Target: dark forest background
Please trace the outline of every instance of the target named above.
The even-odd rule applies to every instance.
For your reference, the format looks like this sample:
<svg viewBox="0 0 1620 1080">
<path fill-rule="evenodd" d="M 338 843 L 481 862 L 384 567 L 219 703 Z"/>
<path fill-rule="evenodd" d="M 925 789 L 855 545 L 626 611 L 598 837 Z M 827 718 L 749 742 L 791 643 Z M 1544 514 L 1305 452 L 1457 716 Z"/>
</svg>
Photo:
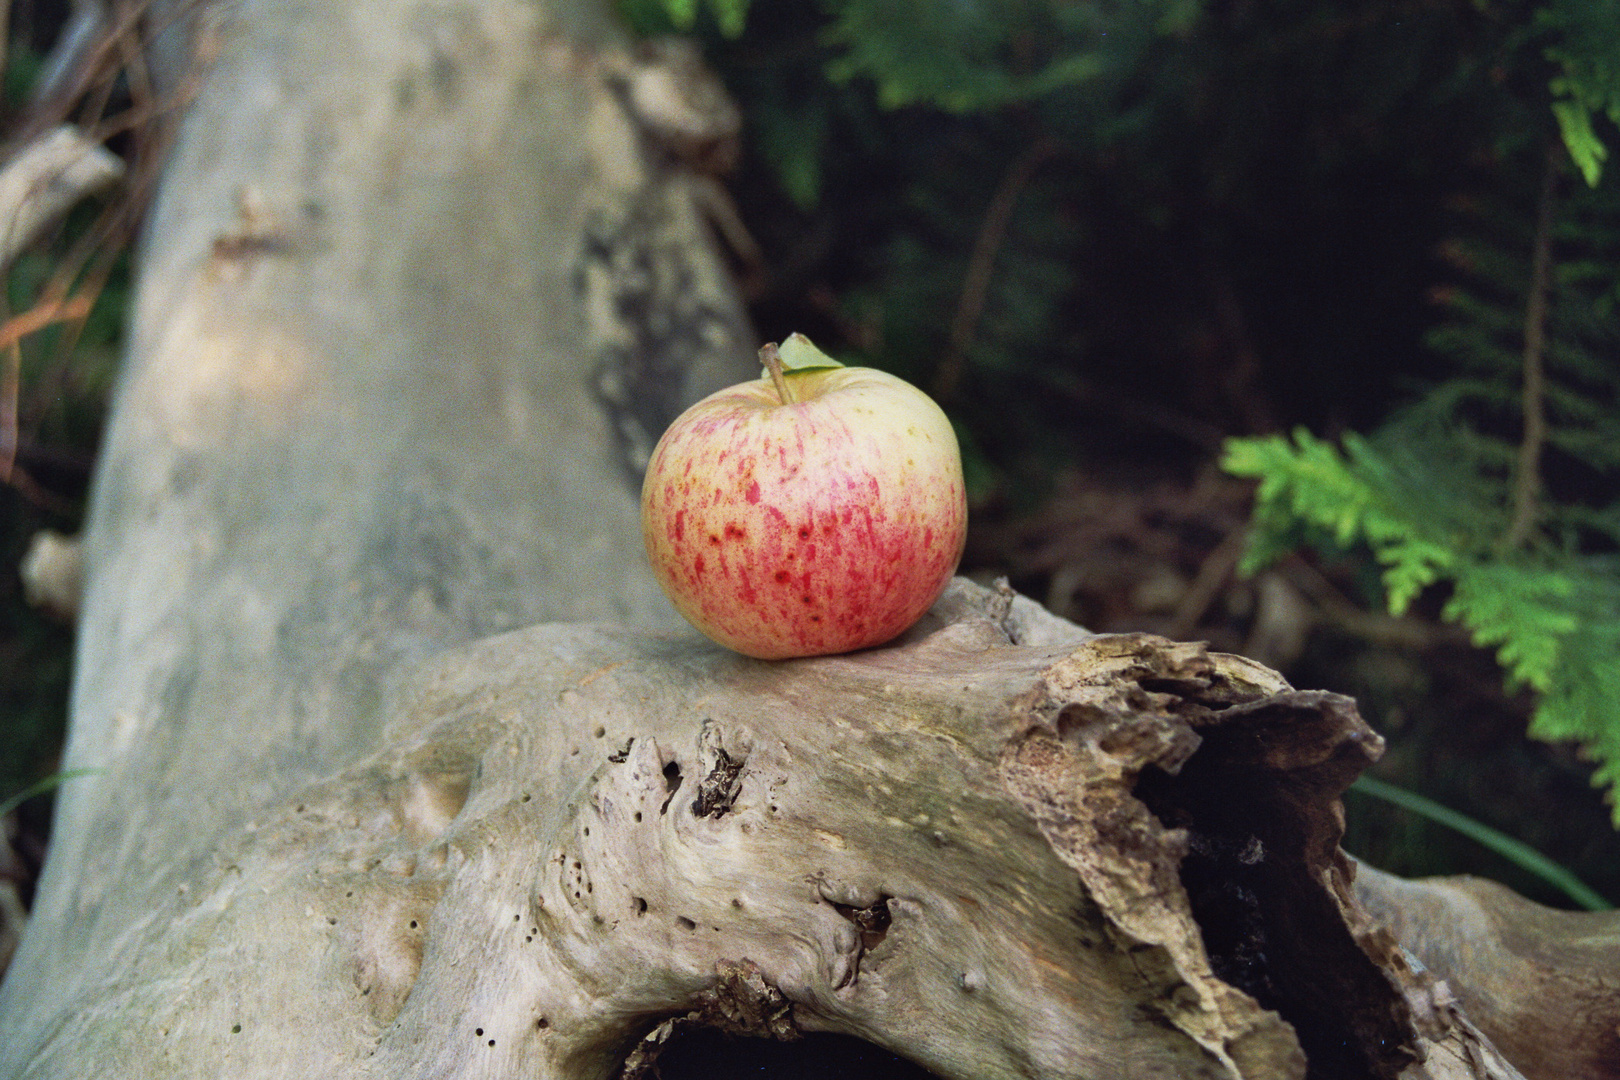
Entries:
<svg viewBox="0 0 1620 1080">
<path fill-rule="evenodd" d="M 1094 631 L 1144 630 L 1214 643 L 1279 668 L 1295 685 L 1350 693 L 1390 745 L 1374 776 L 1528 843 L 1612 901 L 1620 899 L 1620 837 L 1604 795 L 1620 762 L 1620 499 L 1620 189 L 1604 148 L 1620 143 L 1620 7 L 1609 0 L 711 0 L 623 0 L 622 15 L 640 35 L 690 34 L 745 113 L 740 157 L 721 180 L 747 237 L 729 244 L 759 334 L 771 341 L 800 330 L 843 361 L 887 368 L 934 394 L 957 424 L 968 468 L 973 524 L 963 572 L 1011 584 Z M 15 569 L 36 531 L 78 529 L 128 296 L 129 186 L 85 207 L 6 269 L 5 318 L 31 310 L 58 285 L 95 298 L 89 317 L 21 337 L 0 381 L 0 673 L 0 799 L 56 772 L 70 679 L 72 627 L 26 605 Z M 1453 830 L 1360 790 L 1347 797 L 1349 851 L 1397 874 L 1472 873 L 1493 877 L 1546 904 L 1573 903 L 1556 885 Z M 69 12 L 64 2 L 10 3 L 3 87 L 8 133 L 38 119 L 34 87 Z M 48 836 L 49 795 L 27 800 L 6 822 L 16 856 L 0 868 L 26 892 Z M 114 64 L 99 87 L 66 105 L 68 116 L 103 118 L 140 107 L 138 84 Z M 135 124 L 110 136 L 138 181 L 150 173 L 154 140 Z"/>
</svg>

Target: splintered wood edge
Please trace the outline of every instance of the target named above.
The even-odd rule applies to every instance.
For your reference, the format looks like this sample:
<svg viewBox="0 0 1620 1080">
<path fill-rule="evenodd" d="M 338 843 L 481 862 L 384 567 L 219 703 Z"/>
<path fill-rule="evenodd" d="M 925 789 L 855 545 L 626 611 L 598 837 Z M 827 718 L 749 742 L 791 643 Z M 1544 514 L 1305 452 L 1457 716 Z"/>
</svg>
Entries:
<svg viewBox="0 0 1620 1080">
<path fill-rule="evenodd" d="M 1009 748 L 1003 770 L 1050 838 L 1054 852 L 1074 866 L 1128 943 L 1161 950 L 1168 959 L 1161 994 L 1165 1017 L 1243 1077 L 1304 1075 L 1299 1033 L 1322 1075 L 1515 1080 L 1520 1075 L 1463 1013 L 1445 985 L 1423 970 L 1353 895 L 1356 866 L 1338 847 L 1343 831 L 1341 792 L 1382 753 L 1382 742 L 1341 694 L 1294 691 L 1280 675 L 1247 659 L 1143 634 L 1090 638 L 1049 670 L 1020 705 L 1042 721 Z M 1270 970 L 1234 979 L 1232 956 L 1211 958 L 1209 936 L 1228 936 L 1210 915 L 1222 905 L 1188 898 L 1189 888 L 1208 894 L 1213 886 L 1258 901 L 1270 924 L 1293 929 L 1296 941 L 1269 934 Z M 1235 806 L 1260 799 L 1272 784 L 1286 796 L 1253 821 L 1300 825 L 1262 842 L 1262 829 L 1208 828 L 1197 809 L 1225 799 Z M 1243 872 L 1282 853 L 1292 881 L 1267 893 Z M 1157 714 L 1153 723 L 1120 724 L 1133 713 Z M 1326 1039 L 1319 1029 L 1325 1019 L 1344 1017 Z M 1179 783 L 1205 793 L 1171 798 Z M 1114 804 L 1099 813 L 1098 798 Z"/>
<path fill-rule="evenodd" d="M 1165 827 L 1132 792 L 1137 776 L 1150 765 L 1173 774 L 1197 751 L 1201 739 L 1189 725 L 1168 715 L 1169 691 L 1147 691 L 1146 685 L 1176 686 L 1222 678 L 1220 667 L 1199 644 L 1175 644 L 1146 634 L 1094 637 L 1042 674 L 1039 684 L 1016 704 L 1034 723 L 1007 748 L 1002 761 L 1003 779 L 1038 823 L 1056 855 L 1075 870 L 1117 932 L 1117 946 L 1131 952 L 1143 978 L 1155 985 L 1146 996 L 1165 1017 L 1236 1076 L 1302 1076 L 1306 1062 L 1294 1032 L 1279 1016 L 1215 976 L 1177 870 L 1187 852 L 1188 832 Z M 1244 693 L 1286 690 L 1288 684 L 1265 669 L 1239 661 L 1227 665 Z"/>
</svg>

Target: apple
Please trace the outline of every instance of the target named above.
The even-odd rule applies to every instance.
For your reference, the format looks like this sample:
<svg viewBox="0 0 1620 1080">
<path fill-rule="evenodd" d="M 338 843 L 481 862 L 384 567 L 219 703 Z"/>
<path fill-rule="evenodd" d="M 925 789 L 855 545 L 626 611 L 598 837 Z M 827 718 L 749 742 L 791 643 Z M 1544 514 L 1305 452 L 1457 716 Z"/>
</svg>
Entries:
<svg viewBox="0 0 1620 1080">
<path fill-rule="evenodd" d="M 944 590 L 964 551 L 967 511 L 960 452 L 950 422 L 929 396 L 899 378 L 875 369 L 842 366 L 795 333 L 779 348 L 768 344 L 759 353 L 767 369 L 762 378 L 715 392 L 674 420 L 654 449 L 642 489 L 642 523 L 647 552 L 657 578 L 678 612 L 710 638 L 749 657 L 776 659 L 846 652 L 885 643 L 911 626 Z"/>
</svg>

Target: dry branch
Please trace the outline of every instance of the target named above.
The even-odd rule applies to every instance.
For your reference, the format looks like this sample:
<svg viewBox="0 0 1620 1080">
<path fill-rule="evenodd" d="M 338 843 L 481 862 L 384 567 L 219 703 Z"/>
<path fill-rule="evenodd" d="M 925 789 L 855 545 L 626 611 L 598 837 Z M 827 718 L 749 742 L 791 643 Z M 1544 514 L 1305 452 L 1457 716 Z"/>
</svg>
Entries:
<svg viewBox="0 0 1620 1080">
<path fill-rule="evenodd" d="M 121 178 L 125 169 L 120 159 L 70 125 L 60 125 L 34 139 L 19 151 L 0 170 L 0 266 L 7 265 L 45 229 L 82 198 L 111 186 Z"/>
</svg>

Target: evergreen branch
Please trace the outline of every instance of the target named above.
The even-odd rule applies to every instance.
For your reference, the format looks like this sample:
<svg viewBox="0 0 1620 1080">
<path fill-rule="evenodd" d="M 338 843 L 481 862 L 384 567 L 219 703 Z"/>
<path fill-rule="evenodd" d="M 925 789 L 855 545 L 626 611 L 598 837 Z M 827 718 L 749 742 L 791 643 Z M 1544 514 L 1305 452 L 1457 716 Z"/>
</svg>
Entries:
<svg viewBox="0 0 1620 1080">
<path fill-rule="evenodd" d="M 1248 574 L 1294 546 L 1284 538 L 1289 520 L 1299 520 L 1328 532 L 1342 549 L 1364 541 L 1385 568 L 1383 576 L 1391 615 L 1400 616 L 1424 587 L 1453 574 L 1459 557 L 1451 538 L 1435 535 L 1393 504 L 1389 496 L 1398 486 L 1386 461 L 1364 440 L 1349 432 L 1344 438 L 1344 452 L 1300 428 L 1293 433 L 1293 442 L 1281 435 L 1229 439 L 1221 467 L 1234 475 L 1260 478 L 1255 517 L 1258 530 L 1239 569 Z"/>
<path fill-rule="evenodd" d="M 1249 572 L 1304 543 L 1347 549 L 1363 543 L 1381 566 L 1390 613 L 1399 614 L 1426 587 L 1444 580 L 1451 588 L 1441 616 L 1465 628 L 1474 644 L 1493 649 L 1510 687 L 1525 686 L 1537 693 L 1529 734 L 1548 741 L 1575 740 L 1596 764 L 1593 784 L 1620 790 L 1620 574 L 1620 560 L 1538 550 L 1496 551 L 1482 534 L 1447 522 L 1474 501 L 1466 469 L 1458 476 L 1441 467 L 1467 455 L 1426 439 L 1419 427 L 1397 422 L 1389 430 L 1408 451 L 1420 450 L 1421 474 L 1407 471 L 1409 453 L 1387 453 L 1349 433 L 1340 449 L 1301 430 L 1292 435 L 1228 440 L 1223 466 L 1232 474 L 1259 478 L 1249 549 L 1239 569 Z M 1601 527 L 1609 518 L 1593 513 L 1591 527 Z M 1605 509 L 1620 525 L 1620 509 Z M 1565 518 L 1572 508 L 1553 506 Z"/>
<path fill-rule="evenodd" d="M 1563 664 L 1568 665 L 1566 640 L 1582 632 L 1584 621 L 1575 609 L 1575 583 L 1569 574 L 1506 560 L 1464 562 L 1452 568 L 1453 593 L 1442 611 L 1443 617 L 1467 627 L 1476 646 L 1496 648 L 1497 661 L 1506 673 L 1510 688 L 1524 684 L 1544 695 L 1552 686 Z"/>
<path fill-rule="evenodd" d="M 1552 236 L 1561 159 L 1558 144 L 1548 143 L 1539 201 L 1530 280 L 1525 313 L 1522 398 L 1523 432 L 1515 472 L 1512 500 L 1512 519 L 1500 545 L 1504 551 L 1519 548 L 1528 540 L 1538 514 L 1539 469 L 1541 452 L 1546 439 L 1546 425 L 1543 407 L 1544 367 L 1552 258 Z"/>
</svg>

